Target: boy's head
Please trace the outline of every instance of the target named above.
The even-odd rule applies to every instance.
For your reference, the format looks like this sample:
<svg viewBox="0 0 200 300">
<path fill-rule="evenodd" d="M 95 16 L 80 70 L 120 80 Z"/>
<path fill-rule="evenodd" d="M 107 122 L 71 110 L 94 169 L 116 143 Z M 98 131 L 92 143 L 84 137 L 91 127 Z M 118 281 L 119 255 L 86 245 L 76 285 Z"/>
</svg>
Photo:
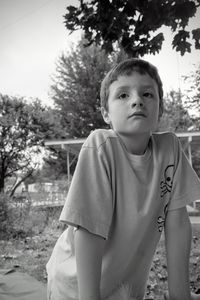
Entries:
<svg viewBox="0 0 200 300">
<path fill-rule="evenodd" d="M 158 88 L 159 100 L 159 116 L 160 118 L 163 112 L 163 91 L 162 82 L 158 73 L 157 68 L 148 62 L 144 60 L 135 58 L 131 58 L 124 61 L 123 61 L 112 68 L 107 74 L 102 82 L 101 87 L 100 93 L 101 105 L 105 110 L 109 110 L 108 109 L 109 89 L 111 84 L 119 78 L 117 77 L 124 76 L 129 76 L 134 72 L 136 72 L 142 75 L 148 74 L 156 83 Z"/>
</svg>

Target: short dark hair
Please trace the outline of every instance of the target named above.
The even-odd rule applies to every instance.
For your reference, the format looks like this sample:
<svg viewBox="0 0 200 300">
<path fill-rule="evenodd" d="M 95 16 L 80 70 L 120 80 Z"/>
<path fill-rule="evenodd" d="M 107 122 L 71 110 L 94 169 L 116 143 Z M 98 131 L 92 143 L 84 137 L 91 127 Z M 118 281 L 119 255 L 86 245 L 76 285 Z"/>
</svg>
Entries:
<svg viewBox="0 0 200 300">
<path fill-rule="evenodd" d="M 143 75 L 144 74 L 148 74 L 157 83 L 160 102 L 159 104 L 160 116 L 161 116 L 163 112 L 163 85 L 159 75 L 156 67 L 150 63 L 144 60 L 136 58 L 132 58 L 123 61 L 113 67 L 107 74 L 103 80 L 101 84 L 100 96 L 101 102 L 101 106 L 105 108 L 105 109 L 109 109 L 108 108 L 109 88 L 112 83 L 117 80 L 118 77 L 122 75 L 127 75 L 127 76 L 131 75 L 133 71 L 135 71 Z"/>
</svg>

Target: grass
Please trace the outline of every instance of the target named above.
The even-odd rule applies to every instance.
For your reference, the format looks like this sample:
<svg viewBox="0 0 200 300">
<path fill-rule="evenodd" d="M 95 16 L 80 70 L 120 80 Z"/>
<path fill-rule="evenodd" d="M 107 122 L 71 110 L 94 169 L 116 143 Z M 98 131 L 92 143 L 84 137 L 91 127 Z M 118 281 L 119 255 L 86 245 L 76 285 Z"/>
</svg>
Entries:
<svg viewBox="0 0 200 300">
<path fill-rule="evenodd" d="M 0 268 L 5 269 L 16 268 L 18 271 L 27 273 L 35 278 L 40 281 L 45 282 L 47 281 L 46 271 L 45 266 L 50 256 L 56 241 L 63 229 L 59 224 L 57 220 L 60 213 L 60 209 L 51 209 L 46 211 L 39 209 L 32 209 L 23 227 L 16 226 L 15 232 L 11 234 L 9 239 L 0 240 Z"/>
<path fill-rule="evenodd" d="M 163 295 L 163 291 L 167 291 L 167 277 L 166 262 L 164 242 L 164 238 L 162 237 L 158 245 L 153 261 L 149 276 L 149 282 L 147 290 L 148 299 L 160 300 L 162 295 Z M 192 230 L 193 234 L 190 260 L 190 280 L 191 290 L 196 293 L 200 295 L 200 271 L 199 273 L 200 267 L 200 224 L 192 224 Z"/>
<path fill-rule="evenodd" d="M 1 254 L 0 259 L 0 268 L 4 269 L 17 268 L 17 270 L 28 274 L 43 282 L 46 282 L 46 273 L 45 266 L 49 257 L 51 253 L 59 232 L 52 230 L 52 233 L 49 229 L 47 234 L 47 232 L 37 235 L 33 237 L 23 239 L 15 240 L 17 239 L 12 239 L 8 241 L 0 241 Z"/>
<path fill-rule="evenodd" d="M 42 227 L 39 223 L 36 231 L 30 236 L 22 238 L 12 238 L 8 240 L 0 240 L 0 247 L 1 251 L 0 256 L 0 268 L 5 269 L 16 268 L 18 271 L 26 273 L 34 277 L 38 280 L 46 283 L 47 279 L 46 271 L 45 267 L 56 241 L 63 229 L 64 228 L 59 227 L 57 221 L 55 221 L 59 212 L 57 212 L 54 221 L 48 216 L 48 223 L 46 227 L 43 226 L 42 231 L 38 228 Z M 160 300 L 163 291 L 167 290 L 167 276 L 164 243 L 164 239 L 161 238 L 156 251 L 153 261 L 149 277 L 147 292 L 148 299 Z M 191 289 L 195 292 L 200 294 L 200 272 L 199 274 L 200 266 L 200 224 L 198 225 L 193 225 L 193 235 L 190 265 Z"/>
</svg>

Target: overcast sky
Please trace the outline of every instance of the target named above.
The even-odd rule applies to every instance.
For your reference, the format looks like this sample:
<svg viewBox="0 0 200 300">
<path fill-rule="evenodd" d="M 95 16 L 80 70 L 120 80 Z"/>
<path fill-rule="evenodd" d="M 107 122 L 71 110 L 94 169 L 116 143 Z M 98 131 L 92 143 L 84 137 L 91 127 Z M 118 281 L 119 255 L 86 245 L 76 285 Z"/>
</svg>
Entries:
<svg viewBox="0 0 200 300">
<path fill-rule="evenodd" d="M 77 0 L 0 0 L 0 93 L 10 95 L 30 97 L 37 97 L 46 103 L 50 102 L 48 94 L 51 81 L 51 76 L 55 71 L 55 62 L 61 53 L 69 48 L 72 42 L 76 42 L 79 35 L 77 33 L 69 35 L 63 23 L 64 19 L 65 9 L 69 4 L 76 4 Z M 193 50 L 191 54 L 187 54 L 183 57 L 172 50 L 170 45 L 171 39 L 171 35 L 170 31 L 165 31 L 166 40 L 162 51 L 159 55 L 145 57 L 158 67 L 166 91 L 172 88 L 178 89 L 179 87 L 183 88 L 183 84 L 181 78 L 182 75 L 187 74 L 193 69 L 193 65 L 200 62 L 200 51 Z M 200 10 L 197 15 L 189 25 L 193 28 L 200 27 Z"/>
</svg>

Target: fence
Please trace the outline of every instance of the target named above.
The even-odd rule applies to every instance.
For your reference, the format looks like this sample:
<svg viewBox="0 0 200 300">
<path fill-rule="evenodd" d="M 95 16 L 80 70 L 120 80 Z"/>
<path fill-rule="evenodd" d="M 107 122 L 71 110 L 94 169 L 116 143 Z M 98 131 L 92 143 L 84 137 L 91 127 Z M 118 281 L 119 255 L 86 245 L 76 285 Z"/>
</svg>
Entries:
<svg viewBox="0 0 200 300">
<path fill-rule="evenodd" d="M 50 191 L 52 192 L 31 192 L 15 195 L 17 196 L 13 197 L 12 202 L 10 202 L 10 206 L 15 207 L 21 207 L 29 205 L 33 207 L 47 207 L 62 206 L 64 205 L 67 193 L 65 192 L 54 192 Z"/>
</svg>

